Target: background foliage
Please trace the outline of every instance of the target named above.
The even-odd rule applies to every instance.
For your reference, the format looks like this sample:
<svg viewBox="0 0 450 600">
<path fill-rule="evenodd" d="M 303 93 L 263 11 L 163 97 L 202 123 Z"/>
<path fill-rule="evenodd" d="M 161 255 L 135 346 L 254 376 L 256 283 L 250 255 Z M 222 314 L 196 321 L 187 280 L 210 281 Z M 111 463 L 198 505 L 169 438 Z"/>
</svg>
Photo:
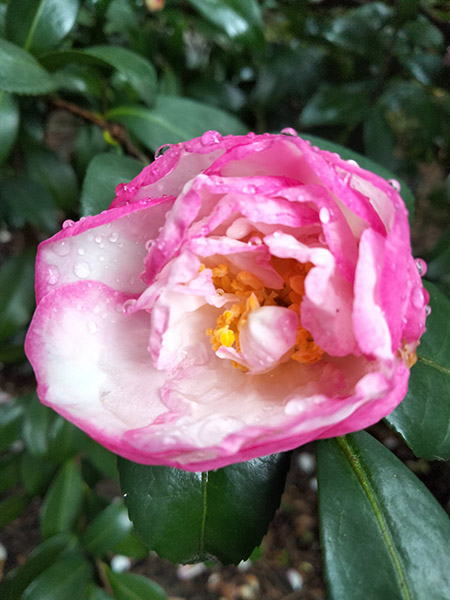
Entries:
<svg viewBox="0 0 450 600">
<path fill-rule="evenodd" d="M 113 198 L 115 185 L 132 178 L 163 144 L 182 141 L 214 128 L 224 133 L 278 131 L 286 126 L 339 143 L 375 161 L 408 182 L 418 200 L 414 233 L 415 250 L 427 259 L 433 311 L 407 400 L 387 419 L 419 457 L 450 459 L 448 294 L 450 290 L 449 166 L 450 162 L 450 8 L 447 1 L 402 0 L 378 2 L 310 0 L 186 0 L 117 0 L 12 0 L 0 2 L 0 353 L 2 393 L 0 407 L 0 527 L 14 521 L 36 497 L 41 501 L 40 524 L 41 541 L 25 563 L 7 576 L 0 591 L 6 598 L 45 599 L 166 598 L 165 592 L 156 584 L 135 574 L 115 572 L 109 565 L 116 554 L 142 559 L 149 551 L 128 518 L 122 499 L 111 503 L 96 491 L 99 483 L 118 478 L 115 457 L 36 401 L 30 369 L 23 354 L 23 338 L 34 307 L 33 272 L 36 244 L 59 229 L 61 222 L 105 209 Z M 386 449 L 363 433 L 342 442 L 320 442 L 318 452 L 322 539 L 330 598 L 354 598 L 337 557 L 347 564 L 346 577 L 359 577 L 355 598 L 417 597 L 424 584 L 431 598 L 445 598 L 442 584 L 450 571 L 444 550 L 448 520 L 426 489 Z M 364 527 L 375 527 L 371 546 L 386 566 L 381 592 L 372 586 L 380 571 L 376 566 L 361 576 L 350 555 L 366 552 Z M 346 546 L 340 543 L 333 502 L 360 515 L 363 524 Z M 405 495 L 393 509 L 385 500 L 399 493 L 385 473 L 391 472 L 417 498 L 412 507 Z M 403 516 L 417 509 L 417 499 L 428 517 L 416 533 Z M 256 509 L 255 531 L 266 528 L 274 509 L 268 514 Z M 239 477 L 227 474 L 236 494 L 249 493 Z M 411 558 L 408 553 L 420 533 L 424 551 Z M 231 561 L 246 557 L 251 549 L 233 547 Z M 221 540 L 220 526 L 211 539 L 230 546 L 230 536 Z M 430 582 L 426 577 L 427 569 L 439 574 Z M 254 493 L 264 490 L 265 481 L 258 481 Z M 186 558 L 178 547 L 176 560 Z M 199 490 L 190 482 L 192 495 Z M 215 555 L 224 556 L 224 546 Z"/>
</svg>

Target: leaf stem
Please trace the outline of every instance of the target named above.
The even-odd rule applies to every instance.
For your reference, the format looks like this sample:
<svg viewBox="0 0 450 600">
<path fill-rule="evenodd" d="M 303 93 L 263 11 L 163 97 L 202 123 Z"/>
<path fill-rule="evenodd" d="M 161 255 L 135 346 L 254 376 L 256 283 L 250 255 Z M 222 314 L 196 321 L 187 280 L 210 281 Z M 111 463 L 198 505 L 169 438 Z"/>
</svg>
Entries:
<svg viewBox="0 0 450 600">
<path fill-rule="evenodd" d="M 403 600 L 413 600 L 408 585 L 405 572 L 399 556 L 395 547 L 395 544 L 375 492 L 371 484 L 363 465 L 360 460 L 357 454 L 352 447 L 346 436 L 340 436 L 335 438 L 336 442 L 345 455 L 351 467 L 354 471 L 367 497 L 379 526 L 389 554 L 392 560 L 400 588 Z"/>
<path fill-rule="evenodd" d="M 202 496 L 202 516 L 200 532 L 200 555 L 203 555 L 204 551 L 204 541 L 206 525 L 207 503 L 207 494 L 208 472 L 204 470 L 201 474 Z"/>
</svg>

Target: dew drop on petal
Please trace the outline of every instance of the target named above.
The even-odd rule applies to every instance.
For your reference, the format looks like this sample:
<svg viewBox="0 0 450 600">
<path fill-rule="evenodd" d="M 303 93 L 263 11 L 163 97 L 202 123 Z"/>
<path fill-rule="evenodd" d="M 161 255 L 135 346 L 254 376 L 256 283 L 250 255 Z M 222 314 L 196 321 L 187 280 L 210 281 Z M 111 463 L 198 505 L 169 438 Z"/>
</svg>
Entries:
<svg viewBox="0 0 450 600">
<path fill-rule="evenodd" d="M 66 229 L 73 226 L 74 225 L 74 221 L 70 219 L 66 219 L 62 224 L 62 228 L 65 229 Z"/>
<path fill-rule="evenodd" d="M 80 256 L 84 255 L 85 254 L 85 250 L 83 248 L 79 248 L 77 251 Z"/>
<path fill-rule="evenodd" d="M 430 305 L 427 305 L 425 309 L 425 313 L 427 317 L 428 316 L 431 314 L 432 310 Z"/>
<path fill-rule="evenodd" d="M 96 235 L 94 238 L 95 243 L 100 244 L 102 242 L 103 238 L 103 236 L 101 235 Z"/>
<path fill-rule="evenodd" d="M 50 265 L 48 266 L 47 277 L 47 281 L 50 285 L 54 285 L 58 282 L 59 278 L 59 272 L 58 268 L 54 265 Z"/>
<path fill-rule="evenodd" d="M 346 161 L 349 165 L 358 167 L 359 166 L 358 162 L 353 159 L 350 159 Z"/>
<path fill-rule="evenodd" d="M 80 279 L 85 279 L 90 275 L 91 271 L 89 264 L 85 261 L 80 261 L 76 263 L 75 264 L 73 268 L 74 274 Z"/>
<path fill-rule="evenodd" d="M 172 144 L 164 144 L 157 149 L 154 156 L 155 156 L 155 159 L 158 159 L 160 157 L 168 150 L 172 147 Z"/>
<path fill-rule="evenodd" d="M 329 210 L 325 207 L 322 207 L 319 212 L 319 218 L 321 222 L 325 224 L 329 222 L 330 220 L 330 214 Z"/>
<path fill-rule="evenodd" d="M 416 266 L 418 270 L 420 276 L 422 277 L 426 274 L 427 270 L 427 266 L 426 262 L 422 259 L 421 258 L 417 258 L 415 261 Z"/>
<path fill-rule="evenodd" d="M 152 239 L 145 241 L 145 248 L 148 252 L 153 244 L 153 240 Z"/>
<path fill-rule="evenodd" d="M 119 238 L 119 236 L 117 232 L 112 232 L 108 238 L 108 240 L 112 243 L 116 243 Z"/>
<path fill-rule="evenodd" d="M 289 127 L 284 127 L 286 128 L 281 129 L 281 134 L 297 137 L 298 136 L 298 132 L 293 128 Z"/>
<path fill-rule="evenodd" d="M 124 313 L 128 313 L 132 311 L 131 310 L 136 303 L 136 300 L 134 299 L 127 299 L 122 305 L 122 310 Z"/>
<path fill-rule="evenodd" d="M 388 182 L 397 192 L 400 192 L 401 190 L 401 184 L 395 179 L 389 179 Z"/>
<path fill-rule="evenodd" d="M 70 245 L 68 241 L 66 240 L 62 240 L 54 244 L 53 249 L 54 253 L 58 255 L 59 256 L 66 256 L 69 254 L 70 250 Z"/>
<path fill-rule="evenodd" d="M 413 306 L 417 309 L 421 309 L 424 306 L 425 302 L 425 297 L 422 288 L 417 286 L 412 290 L 411 297 L 411 302 Z"/>
<path fill-rule="evenodd" d="M 207 146 L 209 146 L 217 143 L 221 141 L 222 136 L 219 132 L 214 130 L 212 130 L 205 132 L 201 137 L 201 141 L 202 145 Z"/>
</svg>

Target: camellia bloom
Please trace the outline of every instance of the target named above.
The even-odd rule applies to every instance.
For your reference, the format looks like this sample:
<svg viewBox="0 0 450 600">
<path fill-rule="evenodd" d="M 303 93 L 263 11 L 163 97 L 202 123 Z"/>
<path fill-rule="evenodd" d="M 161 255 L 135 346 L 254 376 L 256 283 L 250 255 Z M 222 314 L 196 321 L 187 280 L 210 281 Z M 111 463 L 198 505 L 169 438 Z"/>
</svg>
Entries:
<svg viewBox="0 0 450 600">
<path fill-rule="evenodd" d="M 419 338 L 424 331 L 428 296 L 421 283 L 421 266 L 411 255 L 407 211 L 395 185 L 335 154 L 320 150 L 288 130 L 289 135 L 222 136 L 215 131 L 169 148 L 127 185 L 121 184 L 110 208 L 100 214 L 64 223 L 62 231 L 40 245 L 37 260 L 37 308 L 26 340 L 26 350 L 37 376 L 39 398 L 112 451 L 135 462 L 174 466 L 195 472 L 294 448 L 313 439 L 338 436 L 370 425 L 391 412 L 404 397 Z"/>
</svg>

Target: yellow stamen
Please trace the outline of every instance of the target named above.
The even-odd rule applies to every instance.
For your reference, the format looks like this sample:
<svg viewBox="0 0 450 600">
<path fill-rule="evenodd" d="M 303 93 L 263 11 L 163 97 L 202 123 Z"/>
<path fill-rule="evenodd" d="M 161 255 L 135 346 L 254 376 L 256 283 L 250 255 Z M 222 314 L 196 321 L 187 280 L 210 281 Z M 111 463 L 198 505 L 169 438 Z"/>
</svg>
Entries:
<svg viewBox="0 0 450 600">
<path fill-rule="evenodd" d="M 212 269 L 213 282 L 216 288 L 226 293 L 232 293 L 240 300 L 229 307 L 218 317 L 215 329 L 210 328 L 206 331 L 215 352 L 222 346 L 230 348 L 234 346 L 240 352 L 239 332 L 247 320 L 249 313 L 257 309 L 261 306 L 276 305 L 287 307 L 295 312 L 300 318 L 300 306 L 305 292 L 304 281 L 306 276 L 313 265 L 309 263 L 302 264 L 292 259 L 283 259 L 273 258 L 272 262 L 274 267 L 283 279 L 284 285 L 282 289 L 274 289 L 266 288 L 258 277 L 251 272 L 243 270 L 234 275 L 226 264 L 220 264 Z M 306 330 L 300 324 L 297 331 L 296 343 L 292 349 L 291 359 L 301 363 L 314 363 L 321 360 L 324 352 L 314 341 L 310 333 Z M 249 370 L 235 361 L 231 361 L 235 367 L 244 371 Z"/>
</svg>

